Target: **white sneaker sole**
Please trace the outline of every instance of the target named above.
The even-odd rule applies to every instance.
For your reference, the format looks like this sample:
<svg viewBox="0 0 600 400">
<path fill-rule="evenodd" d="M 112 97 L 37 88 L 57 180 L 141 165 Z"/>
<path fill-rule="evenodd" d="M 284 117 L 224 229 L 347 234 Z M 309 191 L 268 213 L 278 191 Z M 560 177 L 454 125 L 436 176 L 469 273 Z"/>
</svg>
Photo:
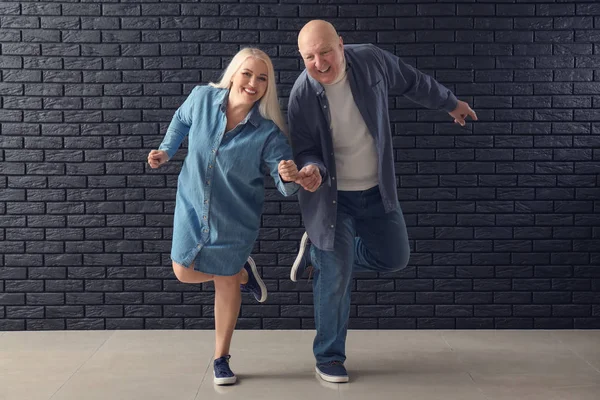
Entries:
<svg viewBox="0 0 600 400">
<path fill-rule="evenodd" d="M 327 382 L 334 383 L 344 383 L 349 381 L 349 377 L 347 376 L 334 376 L 326 374 L 320 371 L 318 367 L 315 367 L 315 370 L 318 376 L 322 379 Z"/>
<path fill-rule="evenodd" d="M 252 257 L 248 257 L 247 261 L 249 264 L 251 268 L 252 272 L 258 283 L 261 290 L 261 297 L 258 301 L 262 303 L 263 302 L 267 299 L 267 289 L 261 277 L 259 276 L 257 268 L 255 263 Z"/>
<path fill-rule="evenodd" d="M 237 377 L 235 376 L 231 377 L 220 378 L 214 377 L 214 383 L 217 385 L 229 385 L 233 384 L 237 381 Z"/>
<path fill-rule="evenodd" d="M 305 232 L 302 237 L 300 244 L 299 252 L 292 266 L 290 273 L 290 278 L 293 282 L 297 282 L 297 271 L 302 260 L 305 252 L 307 248 L 308 236 L 306 232 Z"/>
</svg>

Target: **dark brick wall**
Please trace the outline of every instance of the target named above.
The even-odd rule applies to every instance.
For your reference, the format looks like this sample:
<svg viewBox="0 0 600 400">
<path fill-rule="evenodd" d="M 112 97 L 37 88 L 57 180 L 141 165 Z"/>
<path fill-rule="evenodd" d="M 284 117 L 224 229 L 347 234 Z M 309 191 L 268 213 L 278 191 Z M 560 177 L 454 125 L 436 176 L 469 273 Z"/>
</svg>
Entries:
<svg viewBox="0 0 600 400">
<path fill-rule="evenodd" d="M 302 66 L 295 47 L 296 31 L 309 19 L 321 16 L 334 22 L 347 43 L 372 42 L 399 55 L 448 86 L 477 110 L 480 121 L 463 128 L 451 123 L 444 112 L 426 110 L 399 97 L 391 101 L 399 190 L 414 252 L 407 270 L 385 276 L 360 276 L 354 286 L 351 328 L 600 328 L 600 195 L 598 185 L 600 166 L 600 4 L 590 1 L 350 1 L 124 1 L 95 1 L 0 2 L 0 330 L 154 328 L 212 328 L 212 285 L 194 286 L 176 282 L 168 265 L 177 173 L 182 158 L 159 171 L 151 171 L 145 163 L 147 152 L 159 144 L 173 112 L 194 85 L 216 79 L 230 56 L 242 45 L 258 45 L 275 58 L 283 103 Z M 256 256 L 271 293 L 267 305 L 257 305 L 245 297 L 239 328 L 312 328 L 312 298 L 309 283 L 292 284 L 287 276 L 302 230 L 297 202 L 280 196 L 270 187 Z"/>
</svg>

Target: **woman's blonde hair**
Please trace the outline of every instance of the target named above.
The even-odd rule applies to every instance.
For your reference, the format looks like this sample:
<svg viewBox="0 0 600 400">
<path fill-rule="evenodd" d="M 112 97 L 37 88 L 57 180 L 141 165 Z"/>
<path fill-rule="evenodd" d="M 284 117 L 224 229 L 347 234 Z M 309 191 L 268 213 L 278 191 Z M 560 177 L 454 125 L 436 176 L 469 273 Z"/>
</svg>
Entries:
<svg viewBox="0 0 600 400">
<path fill-rule="evenodd" d="M 251 57 L 263 61 L 267 67 L 267 89 L 264 95 L 259 101 L 259 111 L 262 117 L 266 119 L 271 120 L 287 135 L 287 128 L 280 108 L 275 81 L 274 67 L 270 58 L 266 53 L 259 49 L 255 48 L 243 48 L 234 56 L 224 72 L 218 83 L 208 83 L 213 87 L 226 89 L 230 88 L 232 79 L 234 75 L 239 69 L 245 60 Z"/>
</svg>

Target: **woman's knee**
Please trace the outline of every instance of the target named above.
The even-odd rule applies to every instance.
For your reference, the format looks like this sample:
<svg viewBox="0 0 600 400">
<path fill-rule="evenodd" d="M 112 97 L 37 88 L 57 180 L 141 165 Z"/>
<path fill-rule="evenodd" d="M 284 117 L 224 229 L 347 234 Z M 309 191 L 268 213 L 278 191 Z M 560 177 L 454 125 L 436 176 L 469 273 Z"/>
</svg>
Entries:
<svg viewBox="0 0 600 400">
<path fill-rule="evenodd" d="M 240 290 L 240 273 L 232 276 L 215 276 L 213 280 L 216 290 L 228 290 L 226 291 L 235 290 Z"/>
<path fill-rule="evenodd" d="M 172 264 L 173 270 L 176 277 L 180 282 L 184 283 L 188 283 L 192 282 L 193 270 L 193 264 L 186 268 L 186 267 L 173 261 Z"/>
</svg>

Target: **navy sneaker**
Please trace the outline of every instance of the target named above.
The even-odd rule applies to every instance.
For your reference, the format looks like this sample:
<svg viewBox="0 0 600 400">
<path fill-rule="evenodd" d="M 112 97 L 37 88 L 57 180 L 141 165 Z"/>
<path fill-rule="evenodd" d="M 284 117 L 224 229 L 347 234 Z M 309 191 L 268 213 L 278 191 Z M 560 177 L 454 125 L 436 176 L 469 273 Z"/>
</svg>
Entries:
<svg viewBox="0 0 600 400">
<path fill-rule="evenodd" d="M 292 266 L 290 274 L 290 278 L 293 282 L 297 282 L 298 279 L 302 277 L 306 270 L 307 271 L 312 272 L 312 262 L 310 258 L 310 241 L 306 232 L 305 232 L 302 237 L 298 254 Z"/>
<path fill-rule="evenodd" d="M 257 301 L 263 303 L 267 298 L 267 289 L 263 281 L 259 275 L 256 265 L 254 261 L 251 257 L 248 257 L 247 261 L 244 266 L 248 274 L 248 283 L 240 285 L 241 291 L 244 292 L 252 293 Z"/>
<path fill-rule="evenodd" d="M 341 383 L 348 382 L 349 378 L 346 370 L 342 361 L 333 361 L 325 363 L 320 363 L 316 365 L 316 371 L 320 378 L 327 382 L 336 383 Z"/>
<path fill-rule="evenodd" d="M 235 375 L 231 370 L 229 366 L 229 360 L 231 357 L 230 355 L 226 355 L 214 360 L 214 383 L 217 385 L 231 385 L 235 383 L 237 379 Z"/>
</svg>

